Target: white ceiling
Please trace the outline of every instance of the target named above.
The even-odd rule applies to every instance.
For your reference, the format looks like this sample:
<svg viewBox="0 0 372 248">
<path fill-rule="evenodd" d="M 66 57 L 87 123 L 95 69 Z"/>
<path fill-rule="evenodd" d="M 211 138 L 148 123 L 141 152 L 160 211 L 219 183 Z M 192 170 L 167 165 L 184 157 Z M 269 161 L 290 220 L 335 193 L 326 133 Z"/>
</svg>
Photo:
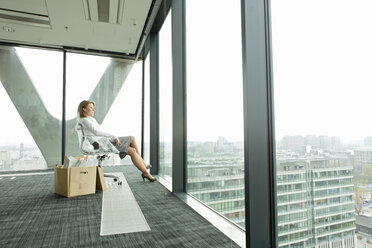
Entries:
<svg viewBox="0 0 372 248">
<path fill-rule="evenodd" d="M 0 0 L 0 41 L 7 42 L 22 43 L 46 46 L 63 47 L 70 47 L 123 53 L 128 54 L 135 54 L 141 38 L 145 23 L 151 8 L 152 0 Z"/>
</svg>

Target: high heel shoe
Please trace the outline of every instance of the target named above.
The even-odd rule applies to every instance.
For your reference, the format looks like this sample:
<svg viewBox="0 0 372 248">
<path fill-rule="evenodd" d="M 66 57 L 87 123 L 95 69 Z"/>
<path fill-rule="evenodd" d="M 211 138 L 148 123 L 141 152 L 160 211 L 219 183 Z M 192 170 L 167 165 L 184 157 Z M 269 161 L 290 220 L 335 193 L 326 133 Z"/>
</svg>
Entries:
<svg viewBox="0 0 372 248">
<path fill-rule="evenodd" d="M 146 165 L 146 169 L 150 169 L 152 166 L 153 165 L 150 164 Z"/>
<path fill-rule="evenodd" d="M 151 182 L 154 182 L 158 180 L 155 178 L 150 178 L 146 176 L 143 174 L 141 175 L 143 179 L 144 182 L 145 180 L 145 178 Z"/>
</svg>

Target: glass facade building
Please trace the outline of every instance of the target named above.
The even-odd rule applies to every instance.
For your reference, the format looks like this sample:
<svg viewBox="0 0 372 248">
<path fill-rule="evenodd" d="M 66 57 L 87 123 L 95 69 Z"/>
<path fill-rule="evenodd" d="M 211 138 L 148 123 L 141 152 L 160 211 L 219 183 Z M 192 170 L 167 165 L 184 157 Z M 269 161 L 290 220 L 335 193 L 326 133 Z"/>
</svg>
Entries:
<svg viewBox="0 0 372 248">
<path fill-rule="evenodd" d="M 49 170 L 62 163 L 66 155 L 81 156 L 75 131 L 76 113 L 79 102 L 87 98 L 96 102 L 95 118 L 106 129 L 112 130 L 118 136 L 134 135 L 146 163 L 152 164 L 151 173 L 173 193 L 188 203 L 192 201 L 218 218 L 228 228 L 227 235 L 244 247 L 274 247 L 345 248 L 360 247 L 372 237 L 357 231 L 358 215 L 372 221 L 372 151 L 371 146 L 372 120 L 366 117 L 369 110 L 370 74 L 370 37 L 363 36 L 368 26 L 358 32 L 349 26 L 365 25 L 370 19 L 353 19 L 350 25 L 343 20 L 343 15 L 335 11 L 335 22 L 328 19 L 336 4 L 342 10 L 362 11 L 351 4 L 331 2 L 320 9 L 321 2 L 276 1 L 167 0 L 163 1 L 148 1 L 156 15 L 144 19 L 152 28 L 140 30 L 143 40 L 139 41 L 134 53 L 64 46 L 50 46 L 19 41 L 0 41 L 0 88 L 1 114 L 6 117 L 0 124 L 0 172 L 9 173 L 13 171 Z M 114 154 L 104 165 L 121 165 L 132 164 L 128 156 L 122 161 Z M 361 57 L 357 57 L 350 51 L 350 43 Z M 318 18 L 315 23 L 308 23 L 315 13 Z M 361 6 L 369 7 L 365 1 L 357 0 Z M 124 41 L 129 44 L 137 42 L 133 39 Z M 342 50 L 346 59 L 339 57 Z M 236 229 L 240 236 L 234 237 Z M 350 34 L 346 37 L 343 28 Z"/>
<path fill-rule="evenodd" d="M 304 159 L 286 158 L 278 159 L 277 183 L 279 247 L 355 247 L 356 243 L 355 236 L 355 213 L 353 195 L 354 193 L 353 172 L 352 168 L 344 158 L 308 158 Z"/>
</svg>

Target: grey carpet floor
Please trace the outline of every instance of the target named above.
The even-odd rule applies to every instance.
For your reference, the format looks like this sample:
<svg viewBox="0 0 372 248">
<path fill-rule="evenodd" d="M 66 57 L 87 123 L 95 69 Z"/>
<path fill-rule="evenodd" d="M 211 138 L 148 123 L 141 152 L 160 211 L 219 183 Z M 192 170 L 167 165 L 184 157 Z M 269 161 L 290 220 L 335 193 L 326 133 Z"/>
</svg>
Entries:
<svg viewBox="0 0 372 248">
<path fill-rule="evenodd" d="M 65 198 L 54 194 L 54 174 L 40 175 L 9 177 L 3 177 L 0 181 L 0 247 L 115 247 L 143 248 L 152 247 L 179 248 L 188 247 L 192 248 L 203 247 L 238 247 L 237 245 L 194 211 L 157 182 L 153 183 L 143 182 L 139 171 L 132 166 L 122 166 L 118 167 L 105 167 L 104 172 L 123 172 L 142 211 L 152 231 L 145 232 L 100 236 L 100 229 L 102 198 L 102 193 L 98 190 L 96 194 L 71 198 Z"/>
</svg>

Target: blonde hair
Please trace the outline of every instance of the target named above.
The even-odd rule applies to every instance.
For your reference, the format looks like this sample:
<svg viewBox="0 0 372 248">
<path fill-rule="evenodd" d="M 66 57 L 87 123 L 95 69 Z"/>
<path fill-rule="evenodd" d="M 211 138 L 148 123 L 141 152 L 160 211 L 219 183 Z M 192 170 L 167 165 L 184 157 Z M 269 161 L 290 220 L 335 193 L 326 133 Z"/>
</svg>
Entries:
<svg viewBox="0 0 372 248">
<path fill-rule="evenodd" d="M 79 118 L 83 118 L 85 117 L 83 109 L 87 107 L 89 104 L 93 104 L 93 106 L 95 106 L 95 102 L 87 100 L 84 100 L 79 104 L 77 112 L 77 117 Z"/>
</svg>

